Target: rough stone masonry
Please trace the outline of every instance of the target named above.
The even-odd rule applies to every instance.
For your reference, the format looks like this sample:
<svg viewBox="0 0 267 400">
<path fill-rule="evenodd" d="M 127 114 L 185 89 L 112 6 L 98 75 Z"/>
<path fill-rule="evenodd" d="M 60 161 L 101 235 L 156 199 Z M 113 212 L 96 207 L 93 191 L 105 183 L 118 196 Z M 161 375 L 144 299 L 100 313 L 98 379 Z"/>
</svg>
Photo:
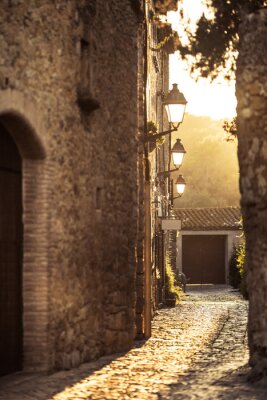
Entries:
<svg viewBox="0 0 267 400">
<path fill-rule="evenodd" d="M 23 369 L 28 371 L 70 368 L 101 355 L 129 348 L 134 338 L 135 274 L 137 231 L 137 157 L 137 18 L 129 1 L 41 0 L 3 0 L 1 4 L 0 25 L 0 120 L 16 143 L 23 159 L 22 183 L 23 187 L 24 252 L 22 269 L 23 281 Z"/>
<path fill-rule="evenodd" d="M 244 220 L 244 228 L 246 239 L 246 261 L 248 269 L 248 285 L 250 302 L 249 313 L 249 344 L 251 353 L 250 362 L 254 369 L 253 375 L 260 377 L 267 374 L 267 334 L 266 330 L 267 320 L 266 304 L 267 282 L 267 244 L 266 240 L 267 234 L 267 170 L 266 166 L 267 156 L 267 50 L 266 42 L 267 28 L 267 9 L 264 8 L 253 14 L 249 14 L 244 20 L 240 30 L 240 46 L 237 66 L 238 134 L 239 144 L 238 148 L 240 169 L 240 183 L 242 212 Z"/>
</svg>

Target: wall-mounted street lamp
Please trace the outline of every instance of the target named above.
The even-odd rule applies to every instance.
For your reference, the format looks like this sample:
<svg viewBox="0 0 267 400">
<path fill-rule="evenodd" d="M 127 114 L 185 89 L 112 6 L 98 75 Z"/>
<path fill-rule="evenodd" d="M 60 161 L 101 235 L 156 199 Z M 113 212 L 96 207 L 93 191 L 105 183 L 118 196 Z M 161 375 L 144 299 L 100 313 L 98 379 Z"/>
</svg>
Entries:
<svg viewBox="0 0 267 400">
<path fill-rule="evenodd" d="M 183 120 L 186 106 L 187 102 L 184 95 L 179 90 L 177 84 L 173 84 L 173 87 L 166 96 L 162 93 L 158 93 L 162 96 L 162 103 L 165 107 L 171 129 L 149 136 L 145 137 L 145 142 L 154 142 L 158 139 L 172 132 L 177 130 L 180 124 Z M 159 172 L 156 176 L 168 176 L 172 172 L 178 171 L 183 161 L 184 156 L 186 152 L 182 143 L 180 139 L 177 139 L 172 149 L 170 150 L 175 168 L 167 171 Z"/>
<path fill-rule="evenodd" d="M 145 163 L 145 179 L 144 196 L 145 230 L 145 249 L 144 253 L 145 275 L 145 286 L 144 329 L 145 337 L 148 338 L 151 336 L 151 279 L 152 275 L 151 266 L 151 202 L 150 197 L 151 193 L 150 186 L 150 170 L 148 154 L 148 143 L 152 143 L 166 135 L 171 135 L 171 132 L 176 131 L 183 119 L 187 102 L 183 94 L 179 92 L 177 84 L 174 84 L 172 90 L 165 96 L 162 92 L 157 94 L 162 95 L 162 104 L 165 108 L 167 113 L 170 129 L 160 133 L 156 133 L 150 136 L 148 130 L 148 124 L 146 120 L 143 142 L 144 143 Z M 170 150 L 171 140 L 170 136 L 169 145 L 169 151 L 173 153 L 174 165 L 179 167 L 181 165 L 185 152 L 185 151 L 180 141 L 180 146 L 176 145 Z M 145 94 L 144 114 L 147 116 L 147 109 L 146 96 Z M 145 88 L 147 83 L 147 70 L 146 68 Z M 167 171 L 168 176 L 172 170 L 170 170 L 170 161 L 169 164 L 169 171 Z M 170 179 L 168 179 L 168 185 L 170 188 Z M 181 194 L 181 187 L 179 187 L 179 191 Z M 169 193 L 171 192 L 169 188 Z"/>
<path fill-rule="evenodd" d="M 166 131 L 165 131 L 145 137 L 144 142 L 154 142 L 158 139 L 172 132 L 177 130 L 180 124 L 183 120 L 186 106 L 187 102 L 183 94 L 179 90 L 177 84 L 173 84 L 173 87 L 166 96 L 162 92 L 158 93 L 162 96 L 162 103 L 165 107 L 167 114 L 169 123 L 172 128 Z"/>
<path fill-rule="evenodd" d="M 186 184 L 186 183 L 182 175 L 179 175 L 175 182 L 176 189 L 178 194 L 178 196 L 173 197 L 172 200 L 177 199 L 175 198 L 180 198 L 183 194 L 185 190 Z"/>
<path fill-rule="evenodd" d="M 186 152 L 184 147 L 180 139 L 177 139 L 175 144 L 174 145 L 171 150 L 171 152 L 173 163 L 175 167 L 174 169 L 171 169 L 167 171 L 160 172 L 156 175 L 159 176 L 167 176 L 171 173 L 177 171 L 178 171 L 182 164 L 184 156 Z"/>
<path fill-rule="evenodd" d="M 178 86 L 177 84 L 173 84 L 173 88 L 169 91 L 168 95 L 164 96 L 163 97 L 163 104 L 167 113 L 169 122 L 174 129 L 175 130 L 177 130 L 180 124 L 183 120 L 186 106 L 187 102 L 183 93 L 179 91 Z"/>
<path fill-rule="evenodd" d="M 181 144 L 181 139 L 176 139 L 176 142 L 172 148 L 171 151 L 173 162 L 173 163 L 177 169 L 182 165 L 183 159 L 186 152 L 184 147 L 182 143 Z"/>
</svg>

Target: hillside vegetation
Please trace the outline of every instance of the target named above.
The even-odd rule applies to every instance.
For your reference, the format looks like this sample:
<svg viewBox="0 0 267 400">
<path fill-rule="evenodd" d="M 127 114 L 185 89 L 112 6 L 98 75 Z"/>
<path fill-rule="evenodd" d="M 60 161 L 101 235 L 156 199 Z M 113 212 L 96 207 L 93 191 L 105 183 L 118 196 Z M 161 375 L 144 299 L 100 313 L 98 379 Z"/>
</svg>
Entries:
<svg viewBox="0 0 267 400">
<path fill-rule="evenodd" d="M 182 198 L 175 200 L 174 207 L 214 207 L 239 206 L 239 174 L 237 156 L 237 142 L 227 142 L 225 139 L 226 136 L 222 127 L 224 121 L 215 121 L 207 117 L 199 117 L 186 114 L 178 132 L 177 137 L 181 138 L 187 152 L 185 156 L 183 164 L 179 172 L 182 173 L 187 183 L 186 190 Z M 178 173 L 173 173 L 172 176 L 175 179 Z M 172 139 L 175 141 L 175 134 Z M 176 191 L 174 187 L 174 196 Z"/>
</svg>

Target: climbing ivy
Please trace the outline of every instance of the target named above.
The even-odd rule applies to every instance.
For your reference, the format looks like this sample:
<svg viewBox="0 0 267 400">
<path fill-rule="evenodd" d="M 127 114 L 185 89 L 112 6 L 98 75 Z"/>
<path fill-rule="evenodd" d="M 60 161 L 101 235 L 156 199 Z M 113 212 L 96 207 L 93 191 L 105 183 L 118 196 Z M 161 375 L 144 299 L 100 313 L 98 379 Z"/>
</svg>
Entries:
<svg viewBox="0 0 267 400">
<path fill-rule="evenodd" d="M 148 134 L 149 136 L 153 136 L 153 135 L 158 133 L 158 127 L 156 123 L 152 121 L 148 121 L 147 124 L 147 128 Z M 164 143 L 165 139 L 165 137 L 163 136 L 160 138 L 156 139 L 156 144 L 160 145 Z"/>
<path fill-rule="evenodd" d="M 165 275 L 165 293 L 166 299 L 174 299 L 176 300 L 176 304 L 180 302 L 183 296 L 184 295 L 182 290 L 176 283 L 176 277 L 174 272 L 173 272 L 169 257 L 166 258 Z"/>
<path fill-rule="evenodd" d="M 239 287 L 242 294 L 246 299 L 248 298 L 247 281 L 246 261 L 245 252 L 246 254 L 246 244 L 245 239 L 244 239 L 241 244 L 238 248 L 237 253 L 237 267 L 238 267 L 241 279 L 240 285 Z"/>
</svg>

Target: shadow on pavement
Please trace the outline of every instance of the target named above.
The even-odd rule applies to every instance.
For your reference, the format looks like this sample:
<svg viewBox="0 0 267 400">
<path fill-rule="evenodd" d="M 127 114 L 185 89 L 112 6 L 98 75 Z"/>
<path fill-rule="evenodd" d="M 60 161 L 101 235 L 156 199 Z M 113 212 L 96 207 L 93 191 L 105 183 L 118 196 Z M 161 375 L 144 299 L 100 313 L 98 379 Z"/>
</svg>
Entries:
<svg viewBox="0 0 267 400">
<path fill-rule="evenodd" d="M 267 400 L 267 388 L 259 386 L 259 383 L 249 383 L 247 380 L 250 370 L 248 365 L 243 366 L 231 371 L 223 376 L 219 379 L 212 382 L 208 379 L 206 383 L 202 375 L 202 382 L 198 377 L 196 371 L 189 373 L 181 378 L 180 382 L 176 384 L 171 384 L 168 389 L 168 390 L 158 394 L 158 400 L 164 400 L 168 399 L 173 400 L 215 400 L 219 399 L 228 400 Z"/>
<path fill-rule="evenodd" d="M 101 370 L 106 367 L 110 366 L 113 362 L 118 360 L 126 355 L 128 351 L 125 352 L 101 357 L 100 359 L 91 362 L 85 363 L 78 367 L 68 370 L 59 371 L 49 375 L 39 374 L 32 374 L 20 372 L 10 375 L 4 376 L 0 378 L 0 400 L 48 400 L 61 393 L 67 388 L 74 386 L 84 380 L 91 378 L 95 374 L 101 374 Z M 141 348 L 146 342 L 145 340 L 135 341 L 134 347 L 130 350 Z"/>
</svg>

